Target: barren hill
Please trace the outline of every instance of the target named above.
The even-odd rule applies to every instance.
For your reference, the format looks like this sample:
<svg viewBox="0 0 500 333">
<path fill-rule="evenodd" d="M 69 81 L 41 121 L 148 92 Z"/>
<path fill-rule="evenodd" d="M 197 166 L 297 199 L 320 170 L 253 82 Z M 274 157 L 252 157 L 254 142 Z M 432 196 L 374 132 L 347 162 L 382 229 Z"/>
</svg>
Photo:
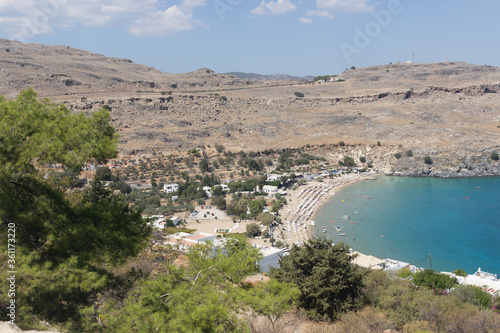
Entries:
<svg viewBox="0 0 500 333">
<path fill-rule="evenodd" d="M 30 86 L 35 88 L 41 95 L 62 95 L 87 94 L 97 93 L 102 94 L 143 91 L 197 90 L 205 88 L 242 87 L 253 83 L 248 80 L 242 80 L 234 76 L 214 73 L 211 69 L 203 68 L 193 72 L 181 74 L 168 74 L 147 66 L 136 64 L 128 59 L 114 58 L 65 46 L 52 46 L 37 44 L 25 44 L 20 42 L 0 39 L 0 92 L 4 95 L 11 95 Z"/>
<path fill-rule="evenodd" d="M 403 171 L 420 167 L 420 160 L 391 159 L 395 152 L 412 149 L 417 156 L 432 155 L 439 164 L 455 168 L 469 168 L 471 163 L 486 162 L 491 151 L 500 151 L 500 68 L 457 62 L 449 62 L 434 64 L 394 64 L 349 70 L 338 76 L 346 81 L 304 84 L 259 82 L 247 81 L 206 69 L 184 74 L 166 74 L 145 66 L 134 64 L 130 60 L 111 58 L 62 46 L 46 46 L 1 40 L 0 45 L 0 94 L 12 95 L 27 86 L 32 86 L 43 95 L 66 104 L 75 111 L 93 112 L 106 105 L 111 109 L 113 123 L 121 134 L 121 151 L 125 153 L 150 153 L 154 151 L 174 152 L 201 145 L 220 143 L 233 150 L 260 150 L 268 148 L 301 147 L 307 145 L 327 145 L 342 141 L 358 145 L 350 150 L 321 152 L 335 161 L 343 154 L 371 156 L 375 142 L 381 141 L 386 153 L 372 157 L 382 161 L 380 167 Z M 295 92 L 301 92 L 305 97 L 296 97 Z"/>
</svg>

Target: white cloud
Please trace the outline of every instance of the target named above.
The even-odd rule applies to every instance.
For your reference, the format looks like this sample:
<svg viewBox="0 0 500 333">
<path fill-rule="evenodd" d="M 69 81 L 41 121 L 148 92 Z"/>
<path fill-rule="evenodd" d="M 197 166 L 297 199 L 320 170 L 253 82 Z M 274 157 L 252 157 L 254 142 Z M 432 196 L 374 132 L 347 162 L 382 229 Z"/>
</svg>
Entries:
<svg viewBox="0 0 500 333">
<path fill-rule="evenodd" d="M 332 19 L 334 18 L 334 15 L 325 10 L 307 10 L 306 15 L 309 17 L 316 16 Z"/>
<path fill-rule="evenodd" d="M 177 0 L 178 5 L 172 4 L 166 7 L 163 0 L 0 0 L 0 31 L 4 31 L 10 38 L 19 39 L 29 39 L 35 35 L 53 32 L 53 28 L 68 28 L 76 24 L 81 24 L 89 26 L 121 26 L 127 28 L 132 33 L 139 36 L 148 35 L 156 36 L 165 34 L 190 30 L 204 25 L 193 17 L 194 8 L 206 5 L 207 0 Z"/>
<path fill-rule="evenodd" d="M 163 11 L 157 11 L 134 21 L 128 31 L 137 36 L 143 36 L 154 37 L 179 32 L 191 30 L 198 26 L 203 26 L 203 23 L 193 18 L 189 9 L 177 6 L 173 6 Z"/>
<path fill-rule="evenodd" d="M 352 12 L 364 12 L 371 11 L 375 8 L 369 4 L 370 0 L 317 0 L 316 3 L 317 7 L 322 9 L 343 11 Z"/>
<path fill-rule="evenodd" d="M 183 0 L 182 3 L 183 6 L 187 8 L 191 8 L 200 6 L 204 6 L 206 4 L 206 0 Z"/>
<path fill-rule="evenodd" d="M 261 2 L 260 6 L 252 10 L 251 13 L 257 15 L 281 15 L 293 11 L 297 9 L 296 5 L 292 4 L 289 0 L 278 0 L 276 1 L 271 1 L 267 2 L 263 1 Z"/>
<path fill-rule="evenodd" d="M 312 19 L 308 18 L 300 17 L 299 20 L 300 23 L 308 24 L 312 24 L 315 22 Z"/>
</svg>

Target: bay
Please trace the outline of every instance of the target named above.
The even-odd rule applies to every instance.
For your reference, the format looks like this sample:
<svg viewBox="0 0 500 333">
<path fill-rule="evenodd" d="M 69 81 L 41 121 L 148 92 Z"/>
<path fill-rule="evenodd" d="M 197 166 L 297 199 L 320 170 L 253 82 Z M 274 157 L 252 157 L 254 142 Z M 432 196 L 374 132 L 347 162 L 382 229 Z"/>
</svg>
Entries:
<svg viewBox="0 0 500 333">
<path fill-rule="evenodd" d="M 500 273 L 500 177 L 447 179 L 431 178 L 391 177 L 381 176 L 374 180 L 364 180 L 351 185 L 339 191 L 318 213 L 315 218 L 316 226 L 314 232 L 316 236 L 324 235 L 334 242 L 344 241 L 356 251 L 382 258 L 389 258 L 408 262 L 419 267 L 430 268 L 441 271 L 451 271 L 460 268 L 471 274 L 479 268 L 492 273 Z M 338 232 L 333 226 L 341 227 L 342 231 Z M 321 233 L 324 226 L 328 232 Z M 346 214 L 349 218 L 343 219 Z"/>
</svg>

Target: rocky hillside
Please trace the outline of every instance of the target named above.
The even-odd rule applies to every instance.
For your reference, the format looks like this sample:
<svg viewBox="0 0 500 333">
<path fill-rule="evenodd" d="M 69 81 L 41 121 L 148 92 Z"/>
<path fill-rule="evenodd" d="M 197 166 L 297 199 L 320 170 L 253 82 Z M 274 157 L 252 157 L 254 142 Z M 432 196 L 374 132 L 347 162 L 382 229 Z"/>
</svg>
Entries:
<svg viewBox="0 0 500 333">
<path fill-rule="evenodd" d="M 57 95 L 69 95 L 98 93 L 102 95 L 120 92 L 131 93 L 138 91 L 157 91 L 186 90 L 217 89 L 228 87 L 244 87 L 253 83 L 248 80 L 242 80 L 234 76 L 214 73 L 211 69 L 203 68 L 193 72 L 181 74 L 168 74 L 147 66 L 136 64 L 128 59 L 114 58 L 65 46 L 51 46 L 36 44 L 26 44 L 15 41 L 0 39 L 0 93 L 4 95 L 12 95 L 28 87 L 33 87 L 42 95 L 50 96 Z"/>
<path fill-rule="evenodd" d="M 64 103 L 76 112 L 92 112 L 104 107 L 110 108 L 114 125 L 121 134 L 120 151 L 129 154 L 147 154 L 157 151 L 169 152 L 182 151 L 199 145 L 222 144 L 232 150 L 262 150 L 268 148 L 302 147 L 308 144 L 327 147 L 342 141 L 358 148 L 352 151 L 334 150 L 321 152 L 335 163 L 342 154 L 361 155 L 373 160 L 375 166 L 387 172 L 440 176 L 457 175 L 500 174 L 496 164 L 489 157 L 492 151 L 500 152 L 500 68 L 455 62 L 432 64 L 394 64 L 349 70 L 340 75 L 344 82 L 281 84 L 244 80 L 225 74 L 218 74 L 208 69 L 182 74 L 166 74 L 124 59 L 110 58 L 61 46 L 47 46 L 6 41 L 0 43 L 0 89 L 2 94 L 13 95 L 24 87 L 33 86 L 42 95 Z M 397 159 L 393 155 L 408 150 L 414 151 L 414 157 Z M 425 165 L 422 158 L 428 155 L 434 159 L 434 165 Z M 377 142 L 381 142 L 381 149 L 370 150 Z"/>
<path fill-rule="evenodd" d="M 229 75 L 235 76 L 241 79 L 249 80 L 270 81 L 310 81 L 315 78 L 312 76 L 307 76 L 301 77 L 284 74 L 278 74 L 266 75 L 253 73 L 235 72 L 225 73 Z"/>
</svg>

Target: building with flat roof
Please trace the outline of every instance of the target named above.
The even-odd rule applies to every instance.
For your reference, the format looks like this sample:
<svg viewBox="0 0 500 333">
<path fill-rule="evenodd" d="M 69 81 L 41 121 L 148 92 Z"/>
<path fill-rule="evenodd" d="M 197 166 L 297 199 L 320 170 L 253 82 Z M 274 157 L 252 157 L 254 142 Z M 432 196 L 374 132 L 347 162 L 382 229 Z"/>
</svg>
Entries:
<svg viewBox="0 0 500 333">
<path fill-rule="evenodd" d="M 464 285 L 471 285 L 476 286 L 481 288 L 492 295 L 500 296 L 500 280 L 497 275 L 481 271 L 480 267 L 477 272 L 473 274 L 466 277 L 463 282 Z"/>
<path fill-rule="evenodd" d="M 170 184 L 164 184 L 163 191 L 167 193 L 171 193 L 179 191 L 178 190 L 178 184 L 174 183 Z"/>
<path fill-rule="evenodd" d="M 261 190 L 269 195 L 275 195 L 278 191 L 278 186 L 266 185 L 265 184 Z"/>
</svg>

